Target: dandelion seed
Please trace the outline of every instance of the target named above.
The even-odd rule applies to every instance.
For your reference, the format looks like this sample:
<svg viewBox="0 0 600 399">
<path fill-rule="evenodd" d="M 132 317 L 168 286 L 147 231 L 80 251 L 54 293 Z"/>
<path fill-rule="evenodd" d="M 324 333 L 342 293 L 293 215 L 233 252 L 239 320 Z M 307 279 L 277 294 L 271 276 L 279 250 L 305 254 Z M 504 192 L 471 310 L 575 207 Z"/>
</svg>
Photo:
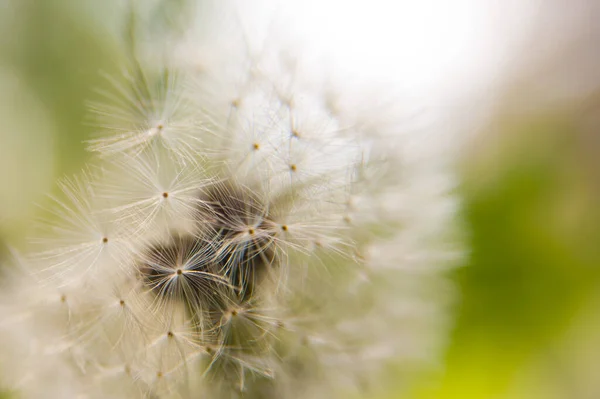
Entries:
<svg viewBox="0 0 600 399">
<path fill-rule="evenodd" d="M 91 104 L 90 107 L 97 119 L 94 125 L 101 129 L 97 134 L 97 138 L 88 141 L 88 149 L 104 156 L 116 156 L 126 153 L 134 156 L 152 147 L 185 157 L 196 156 L 202 144 L 201 135 L 207 128 L 195 115 L 193 103 L 185 96 L 185 77 L 178 76 L 167 69 L 149 74 L 147 70 L 137 67 L 124 74 L 124 82 L 119 82 L 109 76 L 105 76 L 113 87 L 113 91 L 101 91 L 104 101 Z"/>
</svg>

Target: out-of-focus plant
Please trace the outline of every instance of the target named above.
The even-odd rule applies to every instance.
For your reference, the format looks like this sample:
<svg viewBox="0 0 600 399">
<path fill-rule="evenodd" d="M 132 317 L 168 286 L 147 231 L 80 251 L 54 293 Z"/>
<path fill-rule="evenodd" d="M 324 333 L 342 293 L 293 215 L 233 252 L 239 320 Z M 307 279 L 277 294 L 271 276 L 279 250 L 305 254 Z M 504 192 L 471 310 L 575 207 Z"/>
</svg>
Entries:
<svg viewBox="0 0 600 399">
<path fill-rule="evenodd" d="M 553 398 L 597 398 L 600 394 L 594 371 L 598 364 L 591 354 L 597 352 L 598 323 L 597 294 L 600 284 L 599 263 L 600 220 L 597 163 L 599 150 L 598 95 L 600 87 L 600 54 L 595 49 L 600 33 L 597 24 L 591 23 L 600 13 L 597 2 L 583 2 L 571 7 L 559 2 L 547 2 L 529 28 L 529 36 L 522 39 L 493 86 L 492 117 L 478 128 L 480 132 L 463 162 L 465 214 L 471 235 L 469 246 L 472 252 L 467 266 L 457 271 L 457 279 L 462 296 L 457 323 L 446 359 L 447 370 L 440 385 L 423 390 L 422 398 Z"/>
</svg>

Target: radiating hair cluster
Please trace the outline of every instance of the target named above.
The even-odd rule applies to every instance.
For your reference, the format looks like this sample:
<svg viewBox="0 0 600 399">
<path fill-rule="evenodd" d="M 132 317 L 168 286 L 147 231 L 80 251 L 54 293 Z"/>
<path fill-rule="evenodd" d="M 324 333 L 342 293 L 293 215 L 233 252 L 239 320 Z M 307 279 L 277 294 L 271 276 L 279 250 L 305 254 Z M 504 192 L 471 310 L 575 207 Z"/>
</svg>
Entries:
<svg viewBox="0 0 600 399">
<path fill-rule="evenodd" d="M 376 391 L 384 370 L 424 365 L 440 342 L 445 287 L 441 273 L 457 257 L 449 234 L 455 202 L 447 193 L 452 181 L 438 162 L 436 149 L 415 145 L 417 133 L 401 132 L 394 112 L 376 108 L 367 97 L 362 101 L 326 77 L 309 73 L 278 38 L 257 47 L 242 28 L 236 33 L 216 29 L 212 34 L 195 35 L 171 44 L 167 64 L 140 53 L 121 78 L 108 77 L 109 85 L 89 107 L 98 132 L 87 144 L 95 156 L 84 172 L 60 181 L 61 194 L 54 197 L 36 231 L 31 253 L 12 252 L 14 267 L 6 269 L 1 296 L 3 317 L 0 380 L 5 388 L 25 398 L 327 398 Z"/>
</svg>

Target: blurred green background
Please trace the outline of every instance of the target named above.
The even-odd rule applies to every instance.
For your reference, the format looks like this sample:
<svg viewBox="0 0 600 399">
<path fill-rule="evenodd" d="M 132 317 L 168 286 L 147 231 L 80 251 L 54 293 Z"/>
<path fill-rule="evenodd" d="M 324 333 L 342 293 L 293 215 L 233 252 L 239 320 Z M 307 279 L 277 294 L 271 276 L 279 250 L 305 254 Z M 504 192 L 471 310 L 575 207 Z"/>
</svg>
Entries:
<svg viewBox="0 0 600 399">
<path fill-rule="evenodd" d="M 521 82 L 506 85 L 487 124 L 482 125 L 465 152 L 458 168 L 461 175 L 460 193 L 464 198 L 462 213 L 467 231 L 469 253 L 464 264 L 453 275 L 461 298 L 455 309 L 454 326 L 441 371 L 423 381 L 413 390 L 414 399 L 595 399 L 600 398 L 600 290 L 600 118 L 600 97 L 589 91 L 584 96 L 532 106 L 520 96 L 528 87 Z M 124 32 L 120 26 L 118 2 L 3 1 L 0 6 L 0 114 L 5 127 L 0 130 L 0 235 L 18 242 L 36 209 L 28 204 L 41 200 L 57 177 L 79 171 L 87 157 L 82 143 L 94 130 L 86 124 L 86 101 L 94 98 L 93 90 L 106 84 L 98 72 L 116 73 L 124 55 L 117 32 Z"/>
</svg>

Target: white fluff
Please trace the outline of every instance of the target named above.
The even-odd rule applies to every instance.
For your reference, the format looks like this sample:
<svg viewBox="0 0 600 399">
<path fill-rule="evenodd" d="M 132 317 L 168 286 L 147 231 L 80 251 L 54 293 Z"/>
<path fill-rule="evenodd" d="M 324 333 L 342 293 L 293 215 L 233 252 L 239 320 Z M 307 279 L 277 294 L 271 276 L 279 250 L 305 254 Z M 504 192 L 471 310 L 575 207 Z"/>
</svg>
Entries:
<svg viewBox="0 0 600 399">
<path fill-rule="evenodd" d="M 62 181 L 65 200 L 57 200 L 38 242 L 42 249 L 23 260 L 21 269 L 6 280 L 1 295 L 3 311 L 9 316 L 0 327 L 10 350 L 2 351 L 1 379 L 28 398 L 166 398 L 229 397 L 324 398 L 373 391 L 386 364 L 426 364 L 438 347 L 444 326 L 443 305 L 447 298 L 441 273 L 459 254 L 451 234 L 456 203 L 448 194 L 454 183 L 434 134 L 418 129 L 403 130 L 403 117 L 355 84 L 340 88 L 330 77 L 306 65 L 279 24 L 274 27 L 225 3 L 212 3 L 213 11 L 196 20 L 186 38 L 166 37 L 168 65 L 157 61 L 160 43 L 138 55 L 139 65 L 92 109 L 98 117 L 99 134 L 87 144 L 96 154 L 97 171 Z M 223 24 L 237 20 L 239 29 Z M 34 385 L 20 382 L 29 378 L 36 380 Z"/>
</svg>

